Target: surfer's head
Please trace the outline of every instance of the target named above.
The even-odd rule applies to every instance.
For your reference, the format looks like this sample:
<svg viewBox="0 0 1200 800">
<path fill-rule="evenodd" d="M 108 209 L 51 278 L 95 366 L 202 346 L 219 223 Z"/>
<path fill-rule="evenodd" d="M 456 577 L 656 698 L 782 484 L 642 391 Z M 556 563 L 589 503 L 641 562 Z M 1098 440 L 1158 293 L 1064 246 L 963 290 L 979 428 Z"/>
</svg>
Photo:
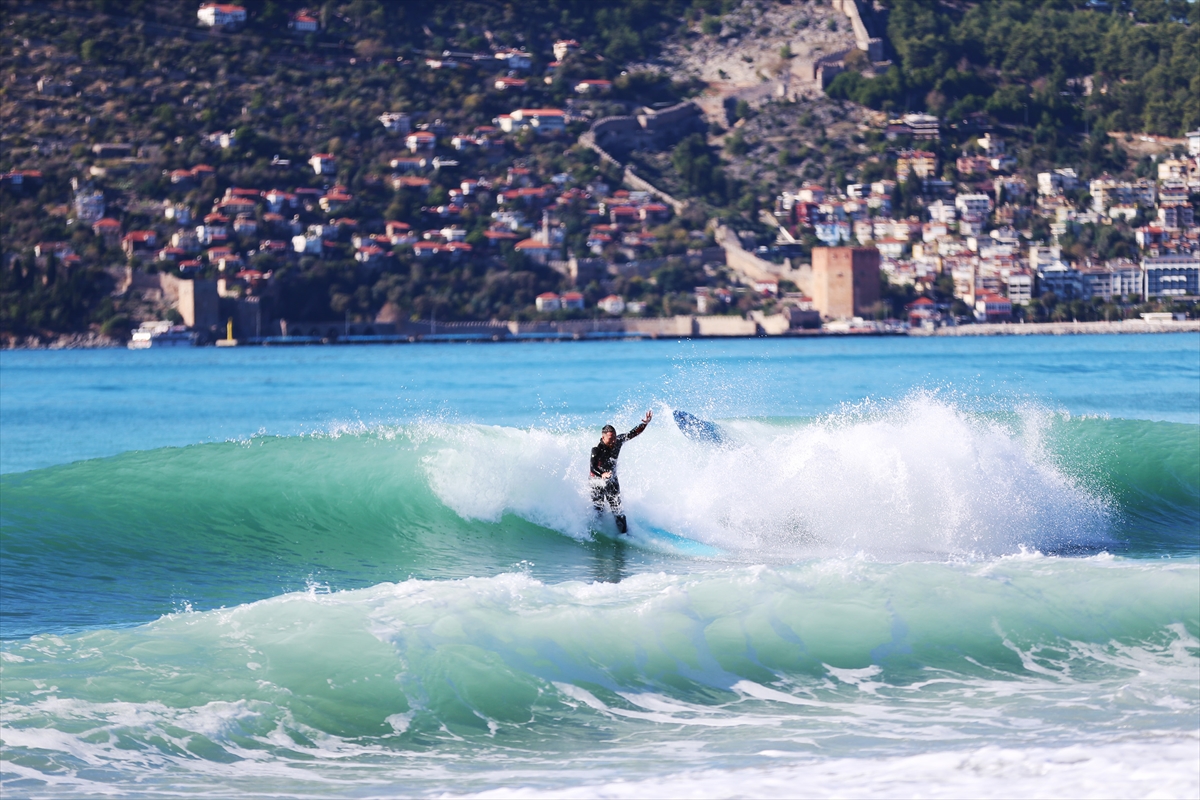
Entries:
<svg viewBox="0 0 1200 800">
<path fill-rule="evenodd" d="M 601 442 L 606 445 L 610 445 L 614 442 L 616 435 L 616 429 L 611 424 L 603 426 L 601 436 Z"/>
</svg>

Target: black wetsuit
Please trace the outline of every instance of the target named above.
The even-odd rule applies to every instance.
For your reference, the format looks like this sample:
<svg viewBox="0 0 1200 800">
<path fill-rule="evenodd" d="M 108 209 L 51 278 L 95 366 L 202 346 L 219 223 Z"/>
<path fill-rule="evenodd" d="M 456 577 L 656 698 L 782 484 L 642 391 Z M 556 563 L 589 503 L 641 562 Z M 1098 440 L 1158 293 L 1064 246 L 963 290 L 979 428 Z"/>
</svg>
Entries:
<svg viewBox="0 0 1200 800">
<path fill-rule="evenodd" d="M 605 445 L 602 441 L 592 448 L 590 462 L 590 474 L 592 486 L 592 501 L 596 511 L 601 512 L 606 502 L 617 519 L 618 529 L 625 533 L 625 518 L 622 512 L 619 483 L 616 472 L 616 463 L 623 445 L 627 441 L 639 435 L 645 430 L 647 423 L 642 422 L 628 433 L 617 435 L 612 445 Z M 605 480 L 604 473 L 609 473 L 610 477 Z"/>
</svg>

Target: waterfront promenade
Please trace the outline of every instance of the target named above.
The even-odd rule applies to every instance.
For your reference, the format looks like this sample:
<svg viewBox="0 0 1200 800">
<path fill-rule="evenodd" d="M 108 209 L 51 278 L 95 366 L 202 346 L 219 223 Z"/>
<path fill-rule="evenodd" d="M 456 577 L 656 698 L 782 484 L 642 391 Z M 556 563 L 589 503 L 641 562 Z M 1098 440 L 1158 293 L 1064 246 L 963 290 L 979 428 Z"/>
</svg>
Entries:
<svg viewBox="0 0 1200 800">
<path fill-rule="evenodd" d="M 995 323 L 942 327 L 931 329 L 912 328 L 909 332 L 909 336 L 972 336 L 1115 334 L 1200 332 L 1200 320 L 1145 321 L 1139 319 L 1118 321 L 1029 323 Z"/>
</svg>

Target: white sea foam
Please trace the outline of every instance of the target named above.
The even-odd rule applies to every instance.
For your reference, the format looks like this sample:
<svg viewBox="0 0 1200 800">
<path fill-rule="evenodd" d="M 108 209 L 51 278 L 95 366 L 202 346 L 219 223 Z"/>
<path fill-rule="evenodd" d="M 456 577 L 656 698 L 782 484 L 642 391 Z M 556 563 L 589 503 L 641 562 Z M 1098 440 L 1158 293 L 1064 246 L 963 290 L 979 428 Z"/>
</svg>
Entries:
<svg viewBox="0 0 1200 800">
<path fill-rule="evenodd" d="M 1200 794 L 1200 737 L 1190 736 L 1144 741 L 1052 748 L 1036 747 L 1020 749 L 989 746 L 891 758 L 846 758 L 816 761 L 776 750 L 760 754 L 792 764 L 738 769 L 699 769 L 647 779 L 596 778 L 586 775 L 570 776 L 552 789 L 521 782 L 472 794 L 446 793 L 439 797 L 469 797 L 503 800 L 510 798 L 637 798 L 862 797 L 885 798 L 1021 798 L 1025 797 L 1132 798 L 1193 798 Z"/>
<path fill-rule="evenodd" d="M 725 422 L 729 443 L 721 448 L 689 441 L 675 428 L 666 409 L 642 437 L 629 443 L 621 454 L 621 480 L 627 512 L 636 519 L 730 551 L 760 557 L 863 553 L 873 556 L 972 556 L 1098 546 L 1108 543 L 1109 505 L 1058 468 L 1043 442 L 1048 413 L 1034 409 L 1002 420 L 980 415 L 935 395 L 920 393 L 892 406 L 856 408 L 796 426 L 743 421 Z M 586 463 L 595 432 L 556 432 L 466 425 L 436 427 L 426 445 L 425 470 L 432 489 L 443 502 L 464 518 L 494 520 L 509 512 L 576 537 L 586 536 L 588 521 Z"/>
<path fill-rule="evenodd" d="M 807 796 L 1194 795 L 1197 712 L 1196 562 L 1026 556 L 979 563 L 880 564 L 858 558 L 831 559 L 790 567 L 725 567 L 684 575 L 638 574 L 616 584 L 571 582 L 549 585 L 523 573 L 450 581 L 412 580 L 351 591 L 299 592 L 228 609 L 170 615 L 146 627 L 5 643 L 4 766 L 5 793 L 102 794 L 263 794 L 285 797 L 437 795 L 448 789 L 487 796 Z M 147 684 L 171 699 L 145 701 Z"/>
</svg>

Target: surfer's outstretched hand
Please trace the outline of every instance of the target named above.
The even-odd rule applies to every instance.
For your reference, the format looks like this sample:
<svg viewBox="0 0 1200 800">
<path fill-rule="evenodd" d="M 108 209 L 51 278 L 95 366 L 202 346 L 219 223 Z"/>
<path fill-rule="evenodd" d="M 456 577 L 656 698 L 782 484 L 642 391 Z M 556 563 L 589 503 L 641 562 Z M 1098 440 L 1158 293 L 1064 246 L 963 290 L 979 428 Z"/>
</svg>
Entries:
<svg viewBox="0 0 1200 800">
<path fill-rule="evenodd" d="M 650 422 L 652 418 L 653 414 L 652 415 L 652 410 L 647 410 L 645 415 L 642 421 L 644 425 L 645 424 Z"/>
</svg>

